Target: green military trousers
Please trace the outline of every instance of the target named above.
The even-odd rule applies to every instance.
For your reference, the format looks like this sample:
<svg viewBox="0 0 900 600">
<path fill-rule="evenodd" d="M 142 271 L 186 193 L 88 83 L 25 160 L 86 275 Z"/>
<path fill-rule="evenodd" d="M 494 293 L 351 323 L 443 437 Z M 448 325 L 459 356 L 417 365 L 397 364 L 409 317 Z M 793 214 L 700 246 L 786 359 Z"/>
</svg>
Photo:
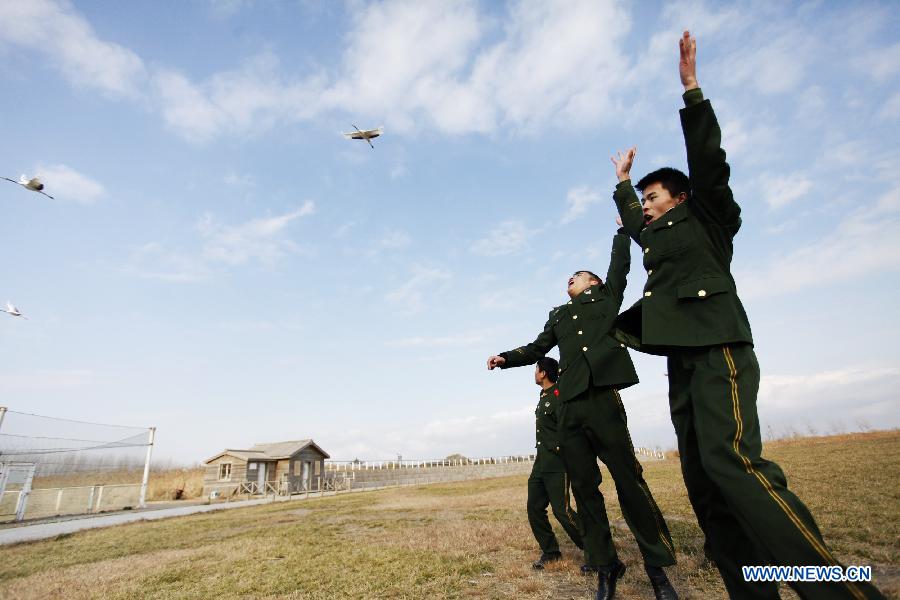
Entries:
<svg viewBox="0 0 900 600">
<path fill-rule="evenodd" d="M 583 548 L 582 540 L 576 514 L 569 505 L 567 495 L 566 472 L 542 472 L 537 469 L 538 465 L 536 462 L 528 481 L 527 513 L 530 526 L 542 552 L 546 554 L 559 553 L 559 546 L 548 517 L 547 508 L 549 504 L 555 517 L 577 547 Z"/>
<path fill-rule="evenodd" d="M 676 564 L 674 547 L 666 524 L 642 475 L 642 468 L 635 455 L 627 424 L 626 414 L 617 390 L 590 386 L 587 391 L 562 405 L 559 433 L 560 437 L 560 453 L 564 461 L 578 509 L 587 563 L 593 566 L 608 566 L 616 563 L 617 555 L 612 539 L 603 496 L 600 492 L 601 473 L 597 463 L 597 457 L 607 466 L 614 481 L 623 515 L 637 542 L 646 564 L 660 567 Z"/>
<path fill-rule="evenodd" d="M 675 349 L 668 356 L 669 397 L 672 420 L 676 431 L 683 475 L 690 499 L 731 598 L 779 598 L 776 583 L 747 583 L 740 568 L 749 565 L 839 565 L 825 544 L 812 515 L 800 500 L 788 490 L 785 476 L 778 465 L 760 457 L 762 448 L 756 403 L 760 372 L 752 344 L 742 343 L 730 345 Z M 865 583 L 790 583 L 802 599 L 882 598 L 873 585 Z"/>
</svg>

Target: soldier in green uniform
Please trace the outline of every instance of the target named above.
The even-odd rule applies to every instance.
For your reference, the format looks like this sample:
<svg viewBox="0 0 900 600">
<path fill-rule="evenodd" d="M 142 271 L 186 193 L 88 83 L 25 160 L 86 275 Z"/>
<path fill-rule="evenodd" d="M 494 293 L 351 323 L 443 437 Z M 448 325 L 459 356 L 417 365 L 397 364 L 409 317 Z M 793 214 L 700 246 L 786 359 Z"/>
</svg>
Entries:
<svg viewBox="0 0 900 600">
<path fill-rule="evenodd" d="M 552 509 L 553 514 L 577 547 L 583 548 L 582 540 L 577 521 L 577 514 L 571 509 L 568 496 L 568 483 L 564 464 L 556 449 L 558 445 L 557 436 L 558 423 L 559 391 L 557 384 L 558 364 L 554 358 L 544 357 L 537 361 L 535 369 L 535 383 L 542 388 L 536 410 L 536 457 L 528 483 L 527 512 L 530 526 L 542 552 L 541 557 L 531 565 L 536 569 L 542 569 L 547 562 L 558 560 L 562 556 L 547 514 L 548 504 Z"/>
<path fill-rule="evenodd" d="M 680 70 L 686 107 L 680 111 L 690 176 L 668 167 L 649 173 L 634 186 L 644 195 L 640 203 L 629 179 L 635 148 L 613 159 L 619 182 L 613 195 L 624 227 L 643 249 L 643 261 L 648 277 L 641 300 L 618 318 L 615 336 L 639 350 L 667 356 L 671 417 L 676 431 L 683 474 L 689 496 L 731 598 L 778 598 L 777 585 L 744 582 L 741 565 L 838 565 L 807 508 L 789 489 L 780 466 L 761 457 L 761 442 L 756 403 L 760 375 L 749 324 L 730 270 L 734 237 L 741 226 L 740 211 L 729 186 L 730 169 L 721 146 L 721 132 L 709 100 L 704 100 L 696 79 L 696 42 L 686 31 L 681 40 Z M 870 583 L 790 583 L 802 598 L 879 598 L 880 594 Z"/>
<path fill-rule="evenodd" d="M 603 497 L 599 490 L 601 478 L 597 457 L 605 464 L 614 480 L 623 514 L 638 544 L 657 598 L 674 599 L 678 598 L 662 567 L 676 564 L 674 549 L 667 526 L 643 478 L 641 465 L 635 457 L 624 410 L 618 390 L 636 384 L 638 380 L 627 349 L 609 335 L 622 301 L 630 262 L 630 239 L 622 232 L 614 236 L 612 255 L 606 282 L 589 271 L 578 271 L 568 281 L 569 302 L 553 309 L 542 331 L 532 343 L 488 358 L 488 369 L 517 367 L 534 364 L 557 344 L 560 354 L 559 390 L 562 409 L 559 432 L 559 447 L 577 504 L 587 562 L 598 571 L 597 599 L 613 598 L 617 581 L 626 567 L 618 558 L 612 539 Z"/>
</svg>

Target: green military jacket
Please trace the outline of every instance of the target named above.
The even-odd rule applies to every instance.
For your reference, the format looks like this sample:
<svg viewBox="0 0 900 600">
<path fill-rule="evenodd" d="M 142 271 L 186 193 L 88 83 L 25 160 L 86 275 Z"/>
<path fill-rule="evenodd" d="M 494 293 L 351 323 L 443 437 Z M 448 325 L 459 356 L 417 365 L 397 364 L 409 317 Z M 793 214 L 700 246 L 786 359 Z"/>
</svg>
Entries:
<svg viewBox="0 0 900 600">
<path fill-rule="evenodd" d="M 536 417 L 536 457 L 534 470 L 540 472 L 565 472 L 565 466 L 558 452 L 559 443 L 557 431 L 558 427 L 560 402 L 558 385 L 555 384 L 545 390 L 541 390 L 535 413 Z"/>
<path fill-rule="evenodd" d="M 741 226 L 740 209 L 728 184 L 730 169 L 721 146 L 721 132 L 711 105 L 697 88 L 684 94 L 686 107 L 680 111 L 688 158 L 691 198 L 672 209 L 649 225 L 645 224 L 641 205 L 630 181 L 622 181 L 615 189 L 614 198 L 625 229 L 643 249 L 643 263 L 648 275 L 641 300 L 617 319 L 615 337 L 644 352 L 665 354 L 667 346 L 695 347 L 737 342 L 752 342 L 751 329 L 730 270 L 733 253 L 733 239 Z"/>
<path fill-rule="evenodd" d="M 630 242 L 627 235 L 619 234 L 614 236 L 611 258 L 606 281 L 602 284 L 591 286 L 574 299 L 552 310 L 543 330 L 532 343 L 500 354 L 505 360 L 502 369 L 533 364 L 555 346 L 559 345 L 560 365 L 558 384 L 560 391 L 560 401 L 565 402 L 586 391 L 589 386 L 625 388 L 638 382 L 632 361 L 624 344 L 612 338 L 609 334 L 623 300 L 627 274 L 630 267 Z"/>
</svg>

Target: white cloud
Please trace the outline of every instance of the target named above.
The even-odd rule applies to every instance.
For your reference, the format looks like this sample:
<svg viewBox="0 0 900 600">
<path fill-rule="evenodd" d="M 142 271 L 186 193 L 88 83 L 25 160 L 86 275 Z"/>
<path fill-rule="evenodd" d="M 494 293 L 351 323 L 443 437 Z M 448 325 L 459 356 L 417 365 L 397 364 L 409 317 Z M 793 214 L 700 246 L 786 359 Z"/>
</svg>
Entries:
<svg viewBox="0 0 900 600">
<path fill-rule="evenodd" d="M 424 337 L 418 336 L 399 339 L 386 342 L 386 346 L 401 348 L 420 348 L 424 347 L 435 348 L 458 347 L 466 347 L 483 343 L 486 339 L 484 334 L 480 332 L 476 333 L 470 332 L 444 336 Z"/>
<path fill-rule="evenodd" d="M 40 370 L 29 372 L 0 374 L 0 390 L 7 392 L 14 392 L 53 390 L 67 389 L 94 386 L 101 382 L 101 378 L 94 371 L 87 369 L 64 369 L 60 370 Z"/>
<path fill-rule="evenodd" d="M 254 0 L 205 0 L 212 14 L 217 18 L 222 19 L 226 19 L 234 16 L 245 9 L 252 7 Z"/>
<path fill-rule="evenodd" d="M 534 440 L 532 430 L 534 419 L 534 405 L 514 409 L 487 414 L 435 420 L 407 428 L 375 432 L 370 429 L 343 431 L 327 436 L 329 452 L 336 458 L 385 459 L 395 457 L 399 451 L 406 458 L 440 458 L 453 453 L 462 453 L 470 458 L 485 457 L 515 447 L 525 454 L 533 452 Z"/>
<path fill-rule="evenodd" d="M 392 305 L 410 312 L 418 312 L 424 308 L 424 296 L 438 293 L 451 278 L 451 274 L 447 271 L 439 268 L 427 267 L 418 264 L 412 266 L 412 277 L 396 289 L 386 294 L 385 299 Z"/>
<path fill-rule="evenodd" d="M 231 265 L 242 265 L 254 260 L 269 266 L 288 254 L 299 252 L 301 248 L 291 240 L 283 237 L 282 232 L 292 221 L 314 213 L 314 202 L 306 201 L 300 208 L 285 214 L 272 217 L 258 218 L 236 226 L 230 226 L 219 223 L 210 215 L 206 215 L 200 220 L 199 229 L 204 241 L 202 256 L 207 262 L 221 262 Z"/>
<path fill-rule="evenodd" d="M 867 53 L 856 62 L 858 68 L 863 72 L 867 74 L 878 82 L 886 82 L 896 77 L 900 70 L 900 42 L 887 47 L 874 49 Z"/>
<path fill-rule="evenodd" d="M 198 142 L 207 141 L 223 133 L 250 134 L 266 131 L 277 123 L 306 120 L 319 113 L 322 83 L 316 76 L 294 82 L 287 80 L 281 73 L 278 58 L 270 52 L 264 52 L 249 60 L 236 69 L 215 74 L 203 82 L 195 83 L 175 69 L 161 68 L 155 71 L 152 77 L 156 100 L 166 122 L 173 131 L 188 140 Z"/>
<path fill-rule="evenodd" d="M 223 177 L 223 182 L 230 186 L 253 186 L 255 182 L 254 178 L 248 174 L 241 174 L 230 172 Z"/>
<path fill-rule="evenodd" d="M 421 430 L 421 440 L 430 443 L 450 443 L 464 448 L 472 445 L 471 441 L 480 438 L 499 436 L 507 429 L 522 427 L 528 432 L 534 420 L 534 406 L 525 406 L 519 409 L 499 412 L 488 415 L 476 415 L 458 418 L 438 420 L 427 423 Z"/>
<path fill-rule="evenodd" d="M 148 96 L 172 131 L 192 142 L 205 142 L 225 134 L 245 135 L 268 130 L 276 124 L 307 121 L 334 110 L 387 119 L 394 131 L 410 134 L 427 124 L 447 133 L 491 132 L 506 124 L 531 132 L 552 123 L 583 126 L 609 118 L 613 89 L 607 82 L 621 80 L 628 71 L 619 47 L 631 24 L 627 12 L 612 0 L 570 0 L 563 5 L 515 2 L 502 20 L 480 13 L 475 2 L 461 0 L 442 3 L 415 3 L 396 1 L 370 4 L 355 14 L 339 69 L 327 75 L 316 73 L 287 74 L 272 51 L 263 52 L 239 66 L 196 81 L 174 67 L 160 66 L 148 69 L 133 51 L 98 38 L 87 21 L 67 6 L 45 1 L 6 4 L 6 27 L 0 28 L 0 40 L 50 54 L 73 81 L 121 94 Z M 232 14 L 246 3 L 234 0 L 212 4 L 220 14 Z M 45 44 L 47 22 L 60 34 Z M 403 176 L 402 167 L 393 175 Z"/>
<path fill-rule="evenodd" d="M 740 157 L 746 163 L 754 160 L 754 156 L 765 155 L 761 150 L 775 146 L 778 139 L 776 131 L 771 127 L 764 124 L 747 127 L 741 119 L 731 118 L 721 122 L 722 138 L 722 143 L 730 158 Z"/>
<path fill-rule="evenodd" d="M 334 235 L 335 238 L 341 239 L 345 237 L 349 234 L 352 229 L 358 225 L 355 221 L 349 221 L 342 224 L 336 228 Z"/>
<path fill-rule="evenodd" d="M 145 278 L 176 282 L 194 282 L 211 278 L 221 266 L 240 266 L 254 261 L 268 267 L 288 255 L 305 252 L 303 248 L 283 235 L 289 223 L 314 213 L 314 202 L 306 201 L 301 207 L 282 215 L 254 219 L 238 225 L 225 225 L 209 214 L 203 216 L 197 225 L 203 243 L 198 253 L 173 251 L 158 242 L 151 242 L 133 249 L 129 264 L 123 270 Z"/>
<path fill-rule="evenodd" d="M 0 42 L 41 53 L 48 57 L 52 64 L 74 85 L 95 88 L 112 95 L 137 96 L 146 77 L 143 61 L 132 51 L 120 45 L 98 39 L 89 22 L 74 11 L 68 3 L 49 0 L 30 0 L 26 2 L 0 2 Z"/>
<path fill-rule="evenodd" d="M 495 257 L 515 254 L 525 250 L 530 239 L 541 231 L 537 229 L 530 229 L 521 221 L 512 220 L 502 222 L 496 227 L 484 238 L 473 243 L 471 251 L 479 255 Z"/>
<path fill-rule="evenodd" d="M 621 52 L 622 44 L 631 26 L 629 14 L 614 1 L 573 0 L 563 4 L 520 2 L 514 4 L 504 22 L 504 38 L 492 47 L 485 49 L 476 59 L 470 86 L 474 90 L 484 90 L 478 95 L 493 103 L 499 122 L 530 130 L 542 127 L 558 119 L 566 124 L 584 126 L 608 119 L 614 87 L 608 82 L 623 81 L 628 71 L 627 60 Z"/>
<path fill-rule="evenodd" d="M 900 121 L 900 91 L 892 95 L 884 104 L 878 113 L 879 118 L 888 121 Z"/>
<path fill-rule="evenodd" d="M 828 60 L 828 49 L 808 34 L 804 11 L 770 5 L 752 11 L 695 1 L 669 3 L 662 14 L 663 30 L 649 33 L 648 48 L 633 61 L 623 50 L 632 25 L 629 6 L 615 0 L 567 0 L 555 3 L 511 2 L 499 16 L 470 0 L 418 3 L 395 0 L 356 6 L 338 67 L 285 70 L 275 53 L 268 49 L 232 68 L 197 79 L 169 65 L 149 67 L 130 49 L 98 38 L 89 23 L 68 4 L 44 0 L 23 3 L 3 3 L 0 12 L 0 42 L 49 55 L 72 81 L 112 93 L 146 97 L 176 134 L 192 142 L 206 142 L 224 135 L 254 135 L 280 125 L 310 121 L 338 111 L 387 122 L 392 132 L 415 136 L 428 127 L 449 134 L 505 132 L 510 135 L 535 133 L 548 127 L 593 127 L 625 113 L 627 120 L 648 112 L 647 100 L 633 94 L 634 87 L 654 78 L 672 75 L 678 29 L 689 22 L 703 44 L 713 40 L 722 50 L 703 67 L 725 85 L 778 95 L 804 85 L 806 73 L 816 60 Z M 874 52 L 866 61 L 874 77 L 887 81 L 898 70 L 900 43 Z M 726 133 L 729 152 L 738 153 L 760 135 L 772 137 L 766 125 Z M 217 0 L 209 4 L 217 14 L 230 15 L 250 4 L 245 0 Z M 821 106 L 821 98 L 812 92 L 801 101 L 808 107 Z M 406 168 L 400 163 L 390 175 L 402 178 Z M 887 105 L 885 115 L 894 115 L 893 105 Z"/>
<path fill-rule="evenodd" d="M 347 37 L 349 44 L 344 53 L 342 74 L 328 93 L 328 102 L 352 113 L 367 115 L 384 115 L 396 130 L 410 132 L 414 127 L 414 115 L 421 111 L 428 113 L 444 128 L 470 129 L 478 120 L 479 101 L 459 84 L 458 78 L 469 59 L 482 27 L 474 2 L 452 1 L 441 3 L 384 2 L 371 4 L 354 15 L 353 26 Z"/>
<path fill-rule="evenodd" d="M 841 283 L 863 278 L 873 273 L 883 276 L 900 271 L 900 266 L 894 258 L 900 254 L 900 237 L 883 234 L 900 225 L 896 210 L 900 207 L 900 186 L 887 191 L 878 202 L 878 212 L 867 208 L 845 218 L 836 229 L 823 238 L 789 252 L 781 253 L 766 266 L 736 274 L 741 298 L 767 297 L 793 293 L 810 287 Z"/>
<path fill-rule="evenodd" d="M 814 46 L 802 32 L 791 29 L 773 38 L 771 29 L 766 29 L 754 42 L 743 45 L 731 54 L 721 59 L 720 64 L 727 64 L 727 77 L 723 76 L 720 80 L 727 86 L 743 89 L 750 88 L 760 93 L 769 95 L 780 94 L 794 90 L 802 84 L 816 54 Z"/>
<path fill-rule="evenodd" d="M 819 122 L 822 117 L 827 111 L 828 101 L 825 89 L 817 85 L 813 85 L 797 93 L 797 106 L 798 118 L 808 122 Z"/>
<path fill-rule="evenodd" d="M 853 365 L 845 368 L 805 374 L 766 375 L 762 377 L 758 397 L 762 426 L 771 425 L 775 431 L 788 427 L 799 428 L 811 426 L 821 429 L 836 428 L 847 431 L 855 429 L 860 421 L 879 428 L 895 427 L 900 421 L 895 409 L 895 391 L 900 384 L 900 371 L 897 367 L 882 365 Z"/>
<path fill-rule="evenodd" d="M 396 229 L 391 229 L 384 232 L 379 238 L 375 240 L 369 252 L 370 256 L 376 255 L 385 250 L 396 250 L 406 248 L 412 241 L 408 233 L 404 231 Z"/>
<path fill-rule="evenodd" d="M 201 281 L 207 279 L 212 275 L 213 271 L 201 258 L 169 250 L 161 244 L 154 242 L 150 242 L 132 249 L 129 264 L 121 270 L 133 274 L 142 278 L 181 283 Z"/>
<path fill-rule="evenodd" d="M 769 206 L 773 210 L 782 208 L 802 197 L 812 188 L 812 181 L 798 173 L 794 173 L 789 175 L 778 177 L 768 175 L 764 175 L 760 178 L 763 182 L 762 188 L 765 190 L 765 200 Z"/>
<path fill-rule="evenodd" d="M 106 191 L 103 185 L 96 181 L 63 164 L 45 166 L 39 165 L 35 170 L 37 175 L 45 185 L 45 191 L 56 199 L 67 200 L 88 204 L 92 203 L 105 195 Z"/>
<path fill-rule="evenodd" d="M 478 308 L 483 311 L 487 310 L 508 309 L 511 303 L 511 298 L 518 298 L 523 296 L 521 288 L 509 288 L 489 291 L 479 294 L 478 299 Z"/>
<path fill-rule="evenodd" d="M 391 169 L 390 174 L 390 178 L 393 180 L 400 179 L 408 175 L 409 173 L 408 167 L 406 166 L 405 162 L 397 162 Z"/>
<path fill-rule="evenodd" d="M 602 199 L 599 193 L 585 186 L 581 187 L 570 189 L 567 195 L 567 204 L 566 211 L 561 220 L 561 224 L 566 224 L 571 222 L 586 212 L 591 205 L 599 202 Z"/>
</svg>

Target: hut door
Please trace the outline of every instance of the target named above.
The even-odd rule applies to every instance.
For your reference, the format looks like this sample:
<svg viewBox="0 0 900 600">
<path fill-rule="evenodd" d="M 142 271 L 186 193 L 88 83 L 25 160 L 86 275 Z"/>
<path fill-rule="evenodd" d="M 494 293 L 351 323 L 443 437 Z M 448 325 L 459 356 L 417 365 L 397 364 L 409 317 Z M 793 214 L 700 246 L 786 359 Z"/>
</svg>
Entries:
<svg viewBox="0 0 900 600">
<path fill-rule="evenodd" d="M 301 475 L 302 488 L 300 489 L 309 490 L 310 468 L 311 463 L 308 461 L 304 461 L 302 464 L 302 477 Z"/>
<path fill-rule="evenodd" d="M 267 463 L 263 462 L 258 463 L 258 484 L 260 491 L 264 491 L 265 487 L 266 477 L 266 469 Z"/>
</svg>

